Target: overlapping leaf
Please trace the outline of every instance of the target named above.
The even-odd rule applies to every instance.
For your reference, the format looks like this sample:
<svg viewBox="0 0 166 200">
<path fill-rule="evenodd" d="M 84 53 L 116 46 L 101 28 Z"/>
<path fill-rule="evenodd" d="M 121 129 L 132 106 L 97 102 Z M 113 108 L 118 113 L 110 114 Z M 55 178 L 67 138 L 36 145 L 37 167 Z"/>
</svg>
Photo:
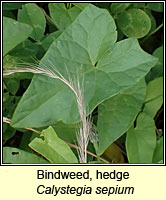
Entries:
<svg viewBox="0 0 166 200">
<path fill-rule="evenodd" d="M 20 44 L 16 46 L 16 47 L 9 52 L 10 55 L 16 57 L 32 57 L 36 55 L 39 47 L 39 45 L 34 43 L 27 39 L 28 40 L 26 40 Z"/>
<path fill-rule="evenodd" d="M 153 156 L 155 149 L 156 145 L 156 141 L 155 124 L 153 120 L 150 116 L 143 112 L 138 116 L 135 129 L 133 126 L 132 126 L 127 133 L 127 137 L 126 142 L 127 153 L 128 159 L 130 163 L 152 163 Z"/>
<path fill-rule="evenodd" d="M 42 61 L 43 64 L 49 67 L 50 62 L 57 67 L 58 70 L 64 75 L 70 73 L 72 78 L 73 74 L 79 75 L 82 71 L 83 74 L 87 70 L 91 70 L 84 76 L 84 83 L 85 101 L 90 103 L 89 110 L 92 110 L 100 102 L 105 98 L 110 97 L 110 92 L 114 94 L 114 90 L 110 91 L 110 84 L 114 84 L 113 81 L 110 82 L 109 77 L 106 73 L 92 67 L 92 63 L 94 65 L 98 59 L 100 57 L 104 54 L 106 50 L 112 46 L 116 40 L 115 24 L 112 18 L 107 11 L 95 7 L 91 5 L 86 8 L 79 16 L 70 27 L 59 36 L 57 41 L 53 43 L 47 52 Z M 57 80 L 42 76 L 34 76 L 30 87 L 23 97 L 12 121 L 12 125 L 21 127 L 28 126 L 43 126 L 53 124 L 61 120 L 67 123 L 72 123 L 78 120 L 77 106 L 75 101 L 75 97 L 67 86 Z M 104 90 L 100 90 L 102 81 L 102 87 L 107 88 Z M 94 26 L 94 30 L 90 27 Z M 98 32 L 98 37 L 95 33 Z M 34 118 L 36 120 L 30 120 Z"/>
<path fill-rule="evenodd" d="M 110 8 L 112 13 L 115 15 L 125 11 L 132 3 L 112 3 Z"/>
<path fill-rule="evenodd" d="M 162 3 L 148 3 L 146 7 L 154 11 L 161 12 L 163 11 L 164 3 L 163 5 L 163 1 Z"/>
<path fill-rule="evenodd" d="M 4 2 L 3 5 L 3 10 L 15 10 L 19 8 L 24 4 L 26 3 L 15 3 L 17 2 L 11 3 L 12 2 L 8 3 Z"/>
<path fill-rule="evenodd" d="M 103 102 L 99 107 L 98 122 L 99 142 L 99 153 L 102 154 L 105 149 L 116 140 L 123 134 L 126 132 L 133 122 L 138 112 L 139 112 L 143 102 L 146 90 L 146 85 L 144 81 L 145 80 L 142 80 L 136 84 L 132 87 L 124 91 L 112 98 Z"/>
<path fill-rule="evenodd" d="M 3 140 L 6 141 L 13 137 L 15 134 L 16 130 L 7 124 L 5 123 L 3 123 Z"/>
<path fill-rule="evenodd" d="M 144 103 L 145 104 L 144 107 L 144 112 L 145 112 L 153 118 L 154 118 L 157 112 L 160 108 L 163 103 L 163 78 L 161 77 L 159 78 L 158 78 L 150 82 L 147 87 L 147 92 L 146 97 Z"/>
<path fill-rule="evenodd" d="M 162 46 L 158 48 L 153 52 L 153 56 L 157 57 L 158 58 L 158 62 L 151 70 L 146 77 L 146 81 L 148 82 L 155 79 L 155 78 L 163 76 L 163 46 Z"/>
<path fill-rule="evenodd" d="M 19 10 L 18 15 L 18 21 L 22 22 L 31 26 L 33 30 L 33 32 L 31 34 L 32 39 L 39 41 L 43 36 L 45 30 L 46 22 L 45 17 L 43 13 L 39 7 L 35 4 L 33 3 L 29 3 L 24 5 L 23 5 L 21 10 Z"/>
<path fill-rule="evenodd" d="M 3 56 L 15 47 L 20 43 L 26 39 L 28 38 L 32 31 L 32 29 L 29 25 L 18 22 L 10 18 L 4 17 L 3 18 Z"/>
<path fill-rule="evenodd" d="M 58 28 L 62 30 L 66 29 L 74 20 L 80 13 L 82 10 L 78 7 L 73 7 L 69 9 L 66 8 L 64 3 L 49 3 L 49 9 L 51 17 L 55 23 Z"/>
<path fill-rule="evenodd" d="M 32 153 L 24 151 L 20 149 L 11 147 L 4 147 L 3 150 L 3 161 L 4 163 L 15 164 L 38 164 L 42 163 L 43 165 L 43 163 L 48 164 L 49 162 L 43 158 Z"/>
<path fill-rule="evenodd" d="M 63 31 L 56 31 L 48 35 L 41 41 L 41 45 L 43 49 L 47 51 L 52 43 L 57 39 L 62 32 Z"/>
<path fill-rule="evenodd" d="M 86 7 L 87 7 L 89 3 L 73 3 L 73 5 L 74 5 L 82 10 Z"/>
<path fill-rule="evenodd" d="M 62 140 L 57 136 L 53 128 L 51 127 L 50 127 L 45 130 L 42 131 L 42 135 L 44 136 L 44 140 L 43 140 L 40 138 L 35 138 L 29 145 L 31 148 L 42 155 L 48 160 L 52 163 L 76 163 L 78 162 L 76 157 L 68 145 Z"/>
<path fill-rule="evenodd" d="M 105 54 L 99 61 L 96 67 L 106 72 L 114 82 L 114 86 L 113 84 L 112 87 L 113 89 L 116 84 L 119 88 L 119 90 L 122 90 L 133 85 L 141 79 L 147 74 L 151 67 L 155 65 L 157 63 L 157 59 L 153 57 L 141 49 L 138 42 L 135 38 L 129 38 L 116 43 L 113 48 L 105 53 Z"/>
<path fill-rule="evenodd" d="M 161 162 L 162 164 L 164 159 L 163 154 L 163 146 L 164 148 L 163 143 L 163 137 L 161 137 L 160 140 L 157 141 L 156 147 L 153 157 L 153 163 L 160 163 Z"/>
</svg>

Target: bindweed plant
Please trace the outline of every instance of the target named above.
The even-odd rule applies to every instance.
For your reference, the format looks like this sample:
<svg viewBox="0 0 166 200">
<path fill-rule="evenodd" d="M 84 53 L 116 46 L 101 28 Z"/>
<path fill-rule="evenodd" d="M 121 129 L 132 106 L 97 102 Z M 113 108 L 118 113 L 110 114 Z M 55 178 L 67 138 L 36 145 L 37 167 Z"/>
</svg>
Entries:
<svg viewBox="0 0 166 200">
<path fill-rule="evenodd" d="M 163 3 L 155 3 L 77 3 L 3 3 L 4 14 L 3 19 L 3 69 L 4 73 L 3 82 L 3 163 L 119 163 L 163 163 L 163 130 L 162 126 L 163 102 L 163 52 L 162 39 L 155 41 L 162 33 L 162 21 Z"/>
</svg>

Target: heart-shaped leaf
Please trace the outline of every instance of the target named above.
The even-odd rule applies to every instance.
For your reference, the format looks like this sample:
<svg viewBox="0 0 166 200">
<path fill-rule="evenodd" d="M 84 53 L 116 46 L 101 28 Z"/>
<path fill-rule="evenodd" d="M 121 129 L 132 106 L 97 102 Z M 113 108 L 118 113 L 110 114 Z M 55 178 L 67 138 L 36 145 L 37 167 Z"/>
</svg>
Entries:
<svg viewBox="0 0 166 200">
<path fill-rule="evenodd" d="M 87 106 L 87 113 L 91 113 L 94 108 L 105 100 L 110 98 L 131 87 L 142 79 L 148 72 L 152 66 L 156 64 L 157 59 L 143 51 L 140 47 L 136 39 L 132 38 L 119 42 L 115 44 L 117 36 L 115 24 L 114 20 L 106 10 L 100 9 L 92 5 L 90 5 L 85 8 L 69 27 L 64 31 L 50 47 L 42 60 L 42 65 L 52 68 L 55 66 L 58 70 L 67 80 L 69 79 L 68 74 L 72 78 L 73 76 L 84 77 L 83 87 L 85 106 Z M 63 121 L 65 123 L 74 123 L 80 120 L 74 93 L 63 83 L 57 80 L 41 75 L 35 75 L 28 89 L 22 98 L 13 116 L 11 124 L 15 127 L 41 127 L 49 125 L 53 125 L 59 121 Z"/>
</svg>

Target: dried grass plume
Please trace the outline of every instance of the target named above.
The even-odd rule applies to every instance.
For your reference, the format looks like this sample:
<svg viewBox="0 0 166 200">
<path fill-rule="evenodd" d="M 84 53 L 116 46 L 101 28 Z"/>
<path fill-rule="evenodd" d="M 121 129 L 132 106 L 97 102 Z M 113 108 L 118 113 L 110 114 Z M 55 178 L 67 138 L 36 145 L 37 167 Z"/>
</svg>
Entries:
<svg viewBox="0 0 166 200">
<path fill-rule="evenodd" d="M 91 124 L 91 119 L 87 117 L 86 107 L 84 103 L 84 99 L 83 84 L 80 84 L 79 77 L 74 77 L 74 81 L 71 77 L 68 71 L 67 70 L 68 80 L 63 76 L 53 64 L 54 63 L 49 62 L 49 66 L 47 66 L 41 63 L 40 64 L 36 64 L 26 63 L 24 62 L 19 64 L 19 68 L 11 70 L 4 71 L 2 75 L 9 75 L 18 72 L 30 72 L 36 74 L 42 74 L 52 78 L 57 79 L 64 83 L 65 84 L 73 91 L 75 95 L 79 113 L 81 121 L 77 132 L 77 142 L 79 147 L 78 151 L 79 159 L 80 163 L 87 163 L 87 148 L 89 141 L 89 137 L 91 132 L 92 122 Z"/>
</svg>

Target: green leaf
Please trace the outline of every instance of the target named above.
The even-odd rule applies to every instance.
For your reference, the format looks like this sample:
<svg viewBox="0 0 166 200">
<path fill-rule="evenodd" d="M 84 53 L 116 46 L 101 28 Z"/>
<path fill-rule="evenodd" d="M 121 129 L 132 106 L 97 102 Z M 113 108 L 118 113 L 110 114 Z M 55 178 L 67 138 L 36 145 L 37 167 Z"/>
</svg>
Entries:
<svg viewBox="0 0 166 200">
<path fill-rule="evenodd" d="M 119 14 L 120 13 L 125 11 L 132 3 L 112 3 L 110 8 L 112 13 L 115 15 Z"/>
<path fill-rule="evenodd" d="M 133 125 L 127 132 L 126 145 L 128 159 L 130 163 L 152 163 L 152 160 L 154 152 L 156 145 L 156 141 L 155 124 L 153 120 L 150 116 L 143 112 L 138 116 L 136 123 L 136 127 L 134 129 Z"/>
<path fill-rule="evenodd" d="M 50 15 L 53 20 L 58 28 L 62 30 L 66 29 L 75 19 L 80 13 L 82 11 L 81 9 L 77 7 L 73 7 L 69 9 L 66 9 L 65 4 L 63 3 L 49 3 L 48 8 L 49 6 Z"/>
<path fill-rule="evenodd" d="M 164 137 L 160 138 L 161 139 L 157 141 L 156 147 L 153 157 L 153 163 L 158 163 L 163 160 L 163 138 Z"/>
<path fill-rule="evenodd" d="M 90 4 L 88 3 L 71 3 L 74 5 L 79 8 L 83 10 L 85 8 Z"/>
<path fill-rule="evenodd" d="M 3 140 L 6 141 L 13 137 L 15 135 L 16 129 L 12 128 L 12 127 L 5 123 L 3 123 Z"/>
<path fill-rule="evenodd" d="M 59 37 L 57 41 L 53 43 L 53 44 L 47 53 L 48 56 L 54 52 L 52 51 L 57 51 L 55 57 L 63 56 L 64 58 L 62 63 L 57 62 L 56 64 L 58 69 L 60 68 L 58 65 L 64 66 L 65 61 L 67 66 L 69 61 L 72 60 L 80 67 L 76 68 L 84 67 L 86 71 L 86 65 L 95 65 L 98 60 L 108 49 L 112 47 L 115 42 L 117 38 L 117 35 L 115 23 L 113 19 L 107 11 L 98 8 L 92 5 L 88 5 L 81 13 L 62 35 Z M 71 71 L 71 69 L 68 70 Z M 93 25 L 93 30 L 92 28 Z M 46 61 L 46 56 L 45 59 Z"/>
<path fill-rule="evenodd" d="M 62 118 L 64 122 L 65 121 L 69 120 L 69 117 L 72 122 L 73 118 L 73 117 L 77 117 L 78 119 L 78 113 L 77 116 L 73 116 L 69 115 L 72 109 L 74 114 L 76 111 L 76 103 L 72 104 L 75 99 L 73 94 L 71 90 L 70 90 L 62 83 L 60 81 L 43 76 L 37 76 L 35 75 L 28 89 L 31 93 L 27 92 L 23 95 L 23 97 L 19 103 L 20 105 L 15 113 L 12 119 L 12 126 L 17 127 L 24 128 L 26 123 L 26 127 L 41 127 L 53 124 L 61 120 L 58 119 Z M 25 107 L 23 111 L 21 107 Z M 30 99 L 28 101 L 24 100 L 26 99 Z M 54 110 L 52 106 L 56 106 L 54 108 Z M 66 105 L 66 101 L 67 99 L 67 103 Z"/>
<path fill-rule="evenodd" d="M 3 18 L 3 55 L 5 55 L 7 53 L 27 38 L 28 38 L 32 31 L 32 28 L 28 25 L 18 22 L 10 18 L 4 17 Z"/>
<path fill-rule="evenodd" d="M 99 136 L 99 150 L 100 156 L 104 151 L 105 149 L 121 136 L 125 133 L 134 121 L 137 114 L 140 110 L 143 102 L 146 90 L 146 85 L 143 79 L 141 81 L 137 83 L 132 87 L 124 91 L 99 105 L 98 112 L 98 124 L 97 124 Z"/>
<path fill-rule="evenodd" d="M 139 3 L 141 2 L 137 3 L 133 3 L 132 6 L 135 8 L 145 8 L 145 3 Z"/>
<path fill-rule="evenodd" d="M 12 79 L 4 78 L 3 80 L 5 84 L 7 89 L 11 94 L 15 95 L 16 94 L 18 90 L 20 85 L 20 81 L 17 79 Z"/>
<path fill-rule="evenodd" d="M 39 156 L 35 155 L 35 154 L 24 151 L 17 148 L 9 147 L 4 147 L 3 150 L 3 163 L 20 164 L 38 164 L 43 163 L 41 164 L 48 163 L 49 163 L 48 161 Z"/>
<path fill-rule="evenodd" d="M 154 11 L 161 12 L 163 12 L 164 3 L 147 3 L 147 4 L 146 8 L 150 9 Z"/>
<path fill-rule="evenodd" d="M 143 111 L 149 115 L 153 118 L 154 118 L 158 110 L 159 110 L 163 103 L 163 78 L 161 77 L 159 78 L 158 78 L 152 81 L 148 84 L 147 89 L 146 97 L 144 101 L 144 107 Z"/>
<path fill-rule="evenodd" d="M 62 31 L 56 31 L 46 36 L 46 38 L 45 38 L 41 41 L 41 45 L 43 48 L 43 49 L 47 51 L 52 43 L 61 35 Z"/>
<path fill-rule="evenodd" d="M 94 108 L 105 100 L 110 98 L 135 84 L 146 75 L 152 66 L 156 64 L 157 59 L 146 53 L 141 49 L 136 39 L 132 38 L 124 40 L 115 44 L 117 36 L 114 20 L 106 10 L 97 8 L 92 5 L 88 5 L 75 20 L 58 38 L 50 47 L 41 62 L 44 65 L 51 69 L 55 66 L 64 77 L 68 80 L 68 76 L 80 78 L 80 84 L 83 75 L 83 86 L 85 106 L 87 106 L 87 112 L 90 113 L 94 110 Z M 67 123 L 75 123 L 79 121 L 79 115 L 74 94 L 65 84 L 57 80 L 40 75 L 35 75 L 28 89 L 23 96 L 12 118 L 12 126 L 17 127 L 41 127 L 54 124 L 60 121 Z M 96 31 L 98 34 L 96 37 Z M 94 29 L 91 28 L 93 25 Z"/>
<path fill-rule="evenodd" d="M 144 10 L 149 17 L 151 21 L 151 28 L 148 34 L 149 34 L 155 30 L 156 28 L 156 20 L 149 9 L 144 9 Z"/>
<path fill-rule="evenodd" d="M 146 81 L 148 82 L 152 80 L 153 80 L 158 77 L 163 76 L 163 46 L 162 46 L 158 48 L 153 52 L 153 56 L 157 57 L 159 59 L 157 64 L 153 67 L 146 77 Z"/>
<path fill-rule="evenodd" d="M 17 46 L 12 50 L 9 53 L 9 55 L 17 57 L 34 57 L 37 53 L 39 46 L 38 44 L 34 43 L 27 39 Z"/>
<path fill-rule="evenodd" d="M 6 117 L 11 118 L 11 116 L 12 116 L 15 109 L 19 100 L 20 100 L 20 97 L 18 96 L 13 96 L 9 95 L 6 101 L 4 101 L 3 106 L 3 115 Z"/>
<path fill-rule="evenodd" d="M 163 75 L 163 46 L 162 46 L 158 48 L 153 52 L 153 56 L 157 57 L 159 60 L 157 64 L 153 69 L 152 67 L 153 73 L 157 73 L 158 77 Z"/>
<path fill-rule="evenodd" d="M 125 11 L 118 16 L 117 21 L 118 25 L 124 34 L 128 37 L 132 37 L 141 38 L 147 35 L 151 28 L 151 21 L 149 17 L 143 10 L 134 8 L 132 9 L 128 9 L 130 10 Z"/>
<path fill-rule="evenodd" d="M 27 127 L 41 127 L 49 125 L 53 125 L 61 120 L 65 123 L 74 123 L 79 121 L 79 115 L 76 102 L 74 93 L 65 85 L 61 81 L 49 78 L 45 76 L 34 76 L 28 90 L 30 92 L 26 92 L 20 102 L 19 102 L 21 106 L 18 106 L 15 114 L 12 119 L 12 126 L 17 127 L 25 127 L 25 123 Z M 89 111 L 93 110 L 96 105 L 96 102 L 100 102 L 104 99 L 111 95 L 109 94 L 115 90 L 110 91 L 111 84 L 109 78 L 109 76 L 105 73 L 96 69 L 97 70 L 87 73 L 84 79 L 84 83 L 86 83 L 83 90 L 85 93 L 85 105 L 89 104 L 88 108 Z M 106 90 L 100 90 L 101 81 L 104 89 Z M 28 101 L 24 100 L 28 98 Z M 54 109 L 51 109 L 53 105 Z M 21 108 L 24 107 L 24 109 Z"/>
<path fill-rule="evenodd" d="M 41 40 L 41 39 L 43 36 L 45 29 L 46 24 L 46 20 L 44 15 L 42 11 L 36 4 L 32 3 L 28 3 L 28 4 L 23 5 L 21 10 L 19 10 L 18 15 L 18 21 L 22 22 L 29 25 L 33 28 L 33 31 L 31 35 L 31 38 L 37 41 Z"/>
<path fill-rule="evenodd" d="M 51 127 L 48 128 L 42 131 L 42 135 L 44 136 L 44 140 L 43 140 L 40 138 L 35 138 L 29 145 L 33 150 L 39 153 L 52 163 L 76 163 L 78 162 L 76 157 L 68 145 L 62 140 L 57 136 L 53 128 Z"/>
<path fill-rule="evenodd" d="M 86 71 L 88 69 L 95 69 L 89 72 L 84 77 L 86 86 L 84 86 L 86 95 L 85 100 L 87 102 L 91 100 L 92 107 L 96 107 L 96 101 L 102 101 L 103 97 L 99 93 L 97 100 L 93 96 L 95 92 L 97 93 L 96 85 L 100 86 L 100 82 L 103 81 L 103 87 L 109 85 L 109 78 L 107 74 L 98 70 L 92 66 L 105 51 L 113 45 L 116 39 L 115 24 L 112 18 L 107 11 L 95 7 L 91 5 L 84 10 L 70 27 L 60 35 L 56 41 L 52 44 L 42 60 L 42 64 L 43 64 L 49 67 L 51 61 L 63 75 L 67 74 L 66 67 L 69 73 L 73 74 L 76 73 L 76 75 Z M 77 106 L 71 90 L 58 80 L 51 79 L 44 76 L 35 76 L 30 86 L 32 87 L 29 91 L 24 97 L 32 96 L 32 92 L 35 99 L 33 98 L 33 105 L 30 109 L 23 103 L 26 103 L 23 98 L 22 102 L 26 108 L 27 112 L 22 113 L 22 107 L 19 113 L 23 116 L 14 116 L 14 121 L 11 123 L 15 126 L 25 125 L 25 122 L 29 121 L 27 125 L 31 127 L 34 121 L 29 119 L 35 118 L 37 126 L 44 126 L 48 123 L 54 124 L 61 119 L 66 123 L 75 123 L 78 119 Z M 109 96 L 109 86 L 104 92 L 102 89 L 103 96 Z M 87 16 L 91 17 L 93 21 L 87 21 Z M 96 38 L 96 31 L 102 33 Z M 36 113 L 40 115 L 40 119 L 35 117 Z M 95 30 L 91 32 L 91 26 L 93 25 Z M 80 23 L 84 29 L 80 29 Z M 44 94 L 43 98 L 41 98 L 40 94 Z M 66 99 L 68 100 L 68 104 L 66 106 Z M 98 26 L 98 21 L 102 25 Z M 76 30 L 71 34 L 71 30 Z M 34 91 L 34 88 L 36 88 L 38 92 Z M 36 101 L 36 97 L 41 99 Z M 40 102 L 43 106 L 39 107 Z M 50 107 L 54 106 L 55 110 Z M 22 122 L 17 124 L 21 119 Z M 106 23 L 102 23 L 104 19 Z M 87 30 L 89 34 L 85 34 Z M 69 39 L 72 35 L 73 39 Z M 61 112 L 64 108 L 65 112 Z M 33 88 L 34 83 L 36 86 Z M 111 33 L 112 37 L 109 37 Z M 52 90 L 49 88 L 55 88 Z M 49 107 L 52 110 L 51 113 Z M 45 110 L 43 114 L 43 109 Z"/>
<path fill-rule="evenodd" d="M 119 91 L 127 88 L 132 86 L 133 85 L 141 79 L 149 72 L 150 68 L 154 66 L 157 62 L 157 59 L 156 59 L 142 50 L 136 38 L 129 38 L 127 39 L 126 39 L 116 43 L 112 49 L 106 52 L 104 56 L 100 59 L 97 65 L 97 69 L 98 68 L 109 74 L 110 78 L 111 79 L 112 79 L 114 83 L 113 82 L 112 88 L 116 87 L 115 86 L 119 87 Z"/>
<path fill-rule="evenodd" d="M 9 96 L 9 92 L 8 91 L 4 91 L 3 94 L 3 102 L 6 102 L 8 100 Z M 6 89 L 4 84 L 3 83 L 3 87 Z"/>
<path fill-rule="evenodd" d="M 59 138 L 60 138 L 71 143 L 75 143 L 76 141 L 76 134 L 78 130 L 78 124 L 65 124 L 60 121 L 60 122 L 54 125 L 53 127 Z"/>
<path fill-rule="evenodd" d="M 15 3 L 17 2 L 13 3 L 9 2 L 11 3 L 4 3 L 3 1 L 3 10 L 15 10 L 21 8 L 22 5 L 26 3 Z"/>
</svg>

